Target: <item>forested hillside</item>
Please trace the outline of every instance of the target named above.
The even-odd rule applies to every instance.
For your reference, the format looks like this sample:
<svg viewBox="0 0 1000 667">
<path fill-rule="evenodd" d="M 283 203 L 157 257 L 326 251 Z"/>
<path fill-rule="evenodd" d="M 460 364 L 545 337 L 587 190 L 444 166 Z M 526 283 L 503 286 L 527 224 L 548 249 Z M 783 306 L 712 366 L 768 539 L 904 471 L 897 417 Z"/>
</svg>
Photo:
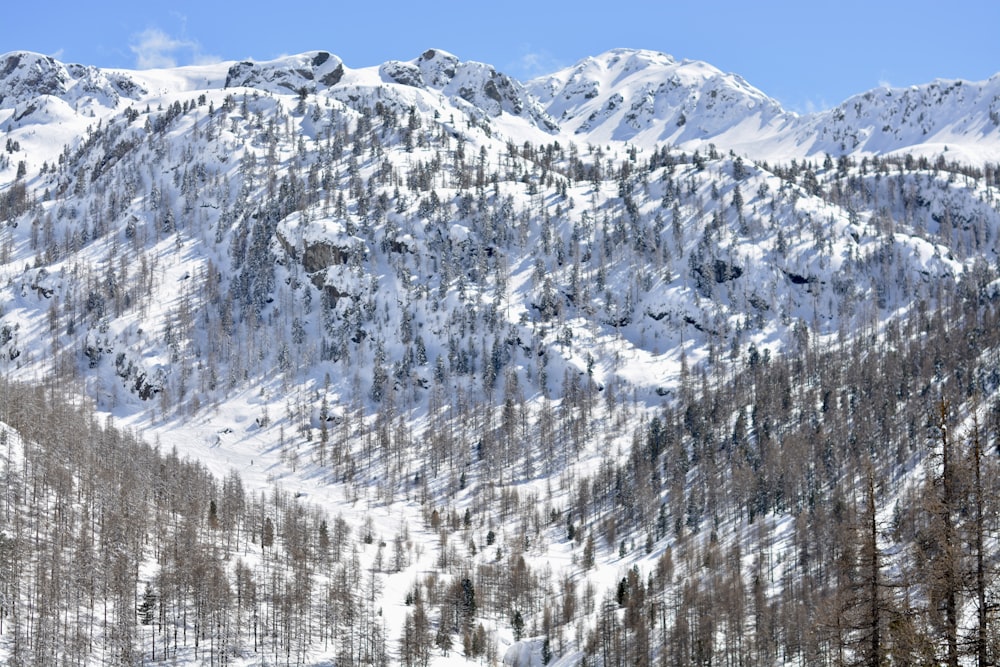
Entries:
<svg viewBox="0 0 1000 667">
<path fill-rule="evenodd" d="M 835 663 L 845 654 L 865 663 L 919 664 L 961 655 L 996 656 L 996 635 L 989 609 L 996 592 L 997 403 L 983 400 L 997 389 L 997 312 L 973 284 L 953 304 L 863 335 L 833 352 L 808 346 L 797 359 L 754 360 L 721 378 L 703 370 L 684 377 L 679 402 L 631 429 L 631 448 L 603 456 L 591 472 L 552 473 L 544 492 L 482 480 L 471 497 L 463 485 L 434 494 L 407 484 L 406 496 L 420 515 L 388 527 L 380 502 L 355 526 L 278 488 L 247 490 L 237 472 L 216 479 L 203 467 L 102 424 L 53 387 L 2 386 L 4 496 L 0 613 L 10 664 L 112 663 L 175 659 L 219 663 L 248 659 L 311 665 L 322 655 L 342 664 L 425 664 L 432 656 L 497 657 L 499 638 L 535 637 L 537 656 L 585 655 L 601 664 Z M 558 448 L 586 450 L 578 422 L 591 412 L 625 424 L 630 410 L 585 398 L 578 415 L 562 410 L 552 424 Z"/>
<path fill-rule="evenodd" d="M 563 665 L 987 664 L 996 659 L 998 388 L 997 298 L 1000 167 L 978 158 L 1000 139 L 993 115 L 1000 80 L 858 96 L 832 112 L 797 118 L 738 77 L 648 52 L 615 51 L 529 84 L 433 49 L 412 61 L 354 70 L 324 51 L 284 59 L 143 72 L 105 71 L 24 53 L 2 56 L 0 126 L 7 136 L 0 166 L 0 417 L 6 494 L 0 532 L 0 656 L 12 664 L 446 664 L 473 661 Z"/>
</svg>

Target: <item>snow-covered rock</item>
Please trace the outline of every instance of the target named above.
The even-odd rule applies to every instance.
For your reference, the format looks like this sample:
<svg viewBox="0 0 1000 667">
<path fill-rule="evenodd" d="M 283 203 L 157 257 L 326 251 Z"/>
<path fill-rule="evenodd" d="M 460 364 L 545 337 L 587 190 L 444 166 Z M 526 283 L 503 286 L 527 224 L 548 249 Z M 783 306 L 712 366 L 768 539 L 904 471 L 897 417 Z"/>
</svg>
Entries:
<svg viewBox="0 0 1000 667">
<path fill-rule="evenodd" d="M 300 93 L 304 91 L 310 93 L 335 86 L 344 75 L 344 66 L 341 59 L 325 51 L 315 51 L 264 62 L 243 61 L 230 66 L 224 87 L 248 87 L 279 93 Z"/>
<path fill-rule="evenodd" d="M 26 119 L 45 104 L 46 98 L 55 98 L 77 107 L 89 104 L 95 104 L 111 109 L 116 108 L 122 99 L 133 101 L 148 93 L 147 89 L 127 73 L 76 64 L 64 65 L 51 57 L 29 52 L 13 52 L 0 56 L 0 109 L 16 109 L 12 119 L 16 122 Z"/>
</svg>

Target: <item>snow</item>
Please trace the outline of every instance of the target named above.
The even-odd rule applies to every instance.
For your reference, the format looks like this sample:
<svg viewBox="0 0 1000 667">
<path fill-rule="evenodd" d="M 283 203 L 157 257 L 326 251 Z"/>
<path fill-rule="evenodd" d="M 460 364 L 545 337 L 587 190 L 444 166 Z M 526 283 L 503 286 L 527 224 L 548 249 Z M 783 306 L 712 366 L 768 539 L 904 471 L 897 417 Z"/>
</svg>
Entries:
<svg viewBox="0 0 1000 667">
<path fill-rule="evenodd" d="M 355 304 L 370 304 L 376 321 L 364 334 L 384 334 L 388 361 L 400 361 L 407 346 L 391 335 L 408 316 L 425 339 L 429 362 L 404 381 L 431 383 L 435 358 L 447 359 L 449 334 L 464 348 L 478 346 L 458 314 L 497 305 L 503 337 L 511 337 L 509 368 L 532 405 L 559 408 L 563 377 L 591 378 L 603 396 L 622 393 L 637 415 L 651 414 L 677 392 L 683 363 L 694 369 L 708 360 L 713 339 L 732 342 L 738 358 L 751 343 L 779 354 L 799 322 L 813 323 L 828 338 L 861 317 L 835 309 L 842 273 L 858 281 L 859 301 L 870 300 L 874 273 L 857 269 L 887 243 L 899 258 L 892 268 L 925 284 L 959 274 L 972 262 L 936 242 L 934 217 L 953 210 L 996 231 L 997 215 L 983 190 L 941 187 L 947 175 L 915 174 L 930 184 L 923 231 L 914 225 L 883 234 L 875 229 L 874 210 L 836 206 L 752 164 L 752 160 L 821 160 L 824 154 L 927 156 L 981 164 L 1000 155 L 1000 132 L 990 118 L 1000 94 L 1000 76 L 981 83 L 939 81 L 912 89 L 870 91 L 818 115 L 796 116 L 740 78 L 705 64 L 647 51 L 616 49 L 524 85 L 491 67 L 432 48 L 414 60 L 352 70 L 334 55 L 316 51 L 259 63 L 232 63 L 139 72 L 69 68 L 40 56 L 21 56 L 24 65 L 1 83 L 0 128 L 23 147 L 0 173 L 0 192 L 12 185 L 18 159 L 27 160 L 29 182 L 39 192 L 71 185 L 78 174 L 41 173 L 43 163 L 54 167 L 98 129 L 127 125 L 120 137 L 137 136 L 139 157 L 134 173 L 106 166 L 120 183 L 133 176 L 139 185 L 113 226 L 131 217 L 150 238 L 126 267 L 133 277 L 147 260 L 153 298 L 143 308 L 74 322 L 84 335 L 75 339 L 61 320 L 53 337 L 49 318 L 76 285 L 118 268 L 112 254 L 140 243 L 116 229 L 58 260 L 36 267 L 30 232 L 35 217 L 54 216 L 62 232 L 107 206 L 107 193 L 87 193 L 73 200 L 73 218 L 54 197 L 0 232 L 10 251 L 0 267 L 1 323 L 11 328 L 19 357 L 5 361 L 4 372 L 19 377 L 41 376 L 62 356 L 75 361 L 94 400 L 120 424 L 200 461 L 219 478 L 236 469 L 248 490 L 279 486 L 360 526 L 370 517 L 378 535 L 388 538 L 407 526 L 416 546 L 410 567 L 385 577 L 385 621 L 394 640 L 407 611 L 402 595 L 422 571 L 433 569 L 438 536 L 425 526 L 414 491 L 384 490 L 374 468 L 355 485 L 332 479 L 296 433 L 289 405 L 307 403 L 310 425 L 319 424 L 317 394 L 329 400 L 334 419 L 371 423 L 378 409 L 366 397 L 374 371 L 375 345 L 365 338 L 339 366 L 317 353 L 323 323 L 317 295 L 312 311 L 298 305 L 294 283 L 337 291 L 332 318 L 344 323 Z M 488 250 L 507 266 L 506 284 L 471 279 L 472 261 L 442 286 L 436 258 L 442 243 L 487 256 L 482 215 L 449 214 L 444 222 L 415 214 L 424 192 L 410 192 L 404 213 L 389 212 L 374 231 L 362 230 L 355 214 L 337 215 L 318 202 L 276 222 L 276 302 L 263 311 L 267 329 L 231 343 L 247 357 L 265 359 L 230 390 L 218 390 L 197 409 L 171 410 L 138 398 L 116 364 L 118 355 L 148 377 L 178 384 L 175 357 L 194 358 L 210 345 L 199 319 L 217 314 L 218 304 L 204 304 L 191 285 L 214 269 L 227 287 L 237 271 L 228 251 L 233 231 L 222 229 L 223 243 L 212 240 L 236 194 L 210 184 L 227 179 L 240 188 L 242 162 L 253 151 L 258 164 L 252 202 L 264 196 L 264 160 L 283 168 L 316 159 L 333 116 L 351 127 L 377 104 L 397 111 L 403 124 L 411 107 L 420 115 L 421 132 L 448 135 L 448 152 L 418 142 L 411 152 L 391 143 L 357 157 L 365 183 L 386 163 L 404 175 L 419 161 L 450 160 L 461 136 L 468 165 L 484 150 L 490 169 L 523 169 L 528 179 L 511 178 L 483 191 L 522 210 L 545 211 L 564 250 L 576 225 L 590 303 L 566 305 L 558 320 L 547 322 L 538 308 L 547 279 L 564 289 L 570 264 L 539 253 L 541 217 L 511 218 L 511 242 Z M 719 149 L 703 170 L 686 161 L 674 169 L 658 168 L 636 190 L 637 207 L 646 226 L 660 212 L 666 220 L 660 238 L 674 257 L 654 270 L 597 259 L 610 234 L 600 225 L 625 220 L 612 173 L 598 183 L 568 182 L 565 197 L 532 195 L 532 179 L 540 180 L 538 164 L 508 155 L 526 142 L 539 146 L 555 143 L 616 170 L 634 148 L 643 159 L 668 143 L 689 154 Z M 569 490 L 548 488 L 599 468 L 602 457 L 629 450 L 631 433 L 597 410 L 603 432 L 560 472 L 524 474 L 510 486 L 560 507 L 568 502 Z M 631 565 L 652 561 L 632 555 L 620 560 L 604 548 L 595 571 L 580 573 L 577 546 L 562 539 L 559 527 L 543 530 L 542 544 L 527 554 L 531 567 L 590 580 L 602 591 L 613 587 Z M 184 205 L 179 176 L 194 162 L 207 166 L 200 207 L 181 220 L 181 229 L 153 238 L 159 212 L 144 196 L 155 185 L 169 208 Z M 742 274 L 695 287 L 689 260 L 718 209 L 723 219 L 712 257 Z M 277 140 L 271 158 L 254 119 L 297 107 L 304 86 L 308 110 L 289 119 L 307 140 L 304 158 L 292 143 Z M 506 665 L 541 665 L 539 638 L 514 642 L 508 627 L 489 620 Z M 294 312 L 308 333 L 291 372 L 271 373 Z M 172 124 L 160 147 L 140 128 L 175 103 L 189 103 L 202 94 L 207 100 Z M 731 202 L 735 188 L 729 151 L 750 158 L 740 187 L 752 229 L 740 232 Z M 885 179 L 853 169 L 851 174 L 903 219 L 902 205 Z M 667 175 L 684 188 L 678 205 L 683 227 L 678 240 L 670 232 L 671 209 L 662 205 Z M 398 408 L 408 427 L 421 434 L 436 415 L 417 402 Z M 203 136 L 230 95 L 238 101 L 210 141 Z M 410 304 L 403 283 L 426 280 L 434 292 Z M 787 222 L 787 249 L 778 251 L 777 231 L 766 226 L 768 214 Z M 186 312 L 193 328 L 172 350 L 164 331 L 184 326 Z M 434 191 L 446 203 L 459 196 L 453 184 L 435 176 Z M 890 293 L 881 318 L 903 311 L 905 297 Z M 327 263 L 308 271 L 301 265 L 310 246 Z M 778 548 L 793 529 L 786 519 L 775 519 Z M 95 369 L 86 369 L 83 346 L 102 350 Z M 93 169 L 104 152 L 83 152 L 78 167 Z M 29 82 L 49 76 L 51 92 L 38 96 Z M 583 655 L 573 651 L 548 664 L 577 665 Z M 475 389 L 480 381 L 450 378 L 451 388 Z M 464 664 L 464 658 L 436 656 L 434 665 Z M 905 121 L 886 132 L 886 122 L 912 108 Z M 120 116 L 130 106 L 142 115 L 131 124 Z M 279 443 L 284 438 L 298 455 L 294 464 Z M 351 183 L 339 172 L 334 188 L 347 191 Z M 606 272 L 604 290 L 595 289 L 598 267 Z M 636 269 L 643 268 L 649 284 L 639 289 Z M 472 487 L 454 502 L 472 505 Z M 432 491 L 439 492 L 450 483 L 443 474 Z M 400 247 L 383 251 L 382 238 Z"/>
</svg>

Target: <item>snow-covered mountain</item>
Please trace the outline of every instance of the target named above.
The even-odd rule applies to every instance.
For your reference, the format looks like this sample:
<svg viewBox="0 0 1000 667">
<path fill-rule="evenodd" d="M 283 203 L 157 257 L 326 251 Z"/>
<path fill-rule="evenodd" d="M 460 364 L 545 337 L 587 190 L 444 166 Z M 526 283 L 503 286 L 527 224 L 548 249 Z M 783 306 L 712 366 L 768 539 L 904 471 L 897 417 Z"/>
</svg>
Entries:
<svg viewBox="0 0 1000 667">
<path fill-rule="evenodd" d="M 645 50 L 617 49 L 586 59 L 566 69 L 522 83 L 486 64 L 464 61 L 441 49 L 429 49 L 414 60 L 352 70 L 329 52 L 317 51 L 265 62 L 241 62 L 155 73 L 114 71 L 60 63 L 49 57 L 30 53 L 12 53 L 4 56 L 0 108 L 15 109 L 10 118 L 14 128 L 53 97 L 86 114 L 82 106 L 97 104 L 109 108 L 168 90 L 247 87 L 276 94 L 309 94 L 357 85 L 390 91 L 396 84 L 441 93 L 451 105 L 480 110 L 494 118 L 506 113 L 554 135 L 569 135 L 581 142 L 625 142 L 649 148 L 665 144 L 692 150 L 711 145 L 759 160 L 791 160 L 824 155 L 914 153 L 936 156 L 949 147 L 960 158 L 979 163 L 995 156 L 1000 115 L 1000 74 L 982 82 L 941 80 L 908 88 L 881 88 L 859 94 L 829 110 L 799 117 L 734 73 L 724 73 L 709 64 Z"/>
<path fill-rule="evenodd" d="M 809 493 L 834 493 L 837 453 L 822 453 L 823 471 L 776 472 L 762 443 L 785 434 L 817 439 L 842 402 L 851 430 L 866 425 L 846 374 L 812 375 L 818 358 L 872 345 L 901 350 L 906 326 L 947 337 L 931 314 L 960 303 L 994 303 L 1000 232 L 1000 78 L 871 91 L 820 113 L 798 117 L 734 74 L 649 51 L 615 50 L 524 84 L 485 64 L 431 49 L 413 59 L 354 69 L 324 50 L 272 60 L 141 71 L 99 70 L 24 52 L 0 56 L 0 372 L 9 379 L 51 379 L 88 397 L 96 409 L 199 462 L 221 478 L 235 468 L 253 490 L 277 484 L 315 501 L 369 537 L 357 550 L 374 559 L 372 510 L 384 535 L 420 524 L 419 547 L 382 593 L 393 638 L 403 630 L 402 592 L 427 568 L 464 585 L 448 558 L 460 541 L 463 563 L 483 574 L 495 560 L 551 571 L 571 582 L 613 589 L 631 576 L 648 575 L 671 550 L 690 555 L 701 549 L 714 474 L 743 500 L 719 509 L 713 520 L 725 543 L 763 512 L 779 532 Z M 583 634 L 598 627 L 594 608 L 585 613 L 564 610 L 560 655 L 594 654 Z M 924 400 L 948 374 L 939 368 L 935 379 L 897 380 L 890 401 Z M 493 645 L 514 643 L 513 610 L 492 600 Z M 517 616 L 541 637 L 545 609 L 522 600 Z M 513 527 L 504 523 L 518 495 L 536 514 Z M 764 376 L 789 417 L 781 424 L 761 417 L 772 398 Z M 541 640 L 511 646 L 512 656 L 541 656 Z M 919 456 L 899 444 L 897 465 L 912 473 Z M 831 376 L 844 382 L 813 401 L 807 394 Z M 792 371 L 811 378 L 799 394 L 785 387 Z M 706 466 L 735 452 L 744 458 L 719 472 Z M 751 477 L 787 486 L 750 492 Z M 652 417 L 678 425 L 663 441 Z M 461 540 L 439 537 L 449 524 L 466 531 Z M 583 534 L 605 536 L 586 555 Z M 954 374 L 968 384 L 978 374 L 963 367 Z M 995 382 L 985 372 L 976 385 L 993 392 Z M 735 385 L 751 393 L 718 399 Z M 923 356 L 906 369 L 933 367 Z"/>
<path fill-rule="evenodd" d="M 803 143 L 810 143 L 807 154 L 826 152 L 836 155 L 848 153 L 886 154 L 910 152 L 932 158 L 952 151 L 950 158 L 974 163 L 997 159 L 997 134 L 1000 129 L 1000 74 L 985 81 L 938 80 L 924 85 L 907 88 L 880 88 L 852 97 L 831 110 L 803 119 L 797 135 Z"/>
<path fill-rule="evenodd" d="M 24 306 L 9 313 L 9 356 L 32 347 L 33 329 L 53 302 L 87 305 L 84 327 L 73 325 L 64 349 L 72 356 L 84 353 L 111 405 L 126 395 L 176 394 L 185 372 L 221 400 L 235 388 L 200 376 L 235 372 L 196 363 L 183 350 L 216 355 L 214 326 L 258 336 L 262 316 L 282 345 L 250 363 L 240 359 L 238 374 L 266 375 L 278 356 L 300 359 L 290 381 L 330 376 L 343 398 L 353 390 L 351 373 L 330 363 L 382 363 L 383 373 L 363 374 L 362 395 L 381 395 L 384 373 L 414 401 L 441 373 L 434 360 L 470 379 L 488 371 L 490 387 L 510 364 L 544 395 L 559 395 L 566 371 L 587 367 L 600 382 L 620 382 L 653 398 L 669 390 L 681 349 L 697 358 L 710 352 L 710 341 L 742 347 L 751 339 L 781 348 L 796 322 L 808 323 L 822 336 L 853 325 L 858 302 L 879 291 L 879 307 L 889 312 L 913 298 L 863 266 L 891 240 L 894 280 L 920 284 L 957 274 L 998 235 L 986 183 L 953 185 L 947 175 L 926 170 L 895 176 L 889 184 L 855 161 L 889 140 L 869 127 L 901 104 L 936 137 L 959 123 L 981 144 L 988 117 L 954 117 L 962 102 L 982 108 L 991 84 L 955 86 L 937 93 L 868 94 L 848 103 L 862 122 L 849 131 L 842 107 L 814 117 L 795 117 L 736 76 L 652 52 L 616 50 L 525 86 L 487 65 L 465 62 L 438 49 L 410 61 L 354 70 L 326 51 L 259 63 L 245 62 L 147 72 L 103 72 L 28 54 L 7 55 L 0 122 L 9 139 L 3 172 L 8 180 L 9 293 Z M 186 310 L 200 307 L 206 275 L 224 312 L 184 321 L 183 336 L 161 336 L 177 319 L 178 288 Z M 128 270 L 151 253 L 161 269 L 158 285 L 126 298 L 107 283 L 129 284 Z M 755 165 L 750 148 L 772 156 L 791 142 L 798 166 L 774 169 Z M 542 377 L 517 357 L 517 350 L 547 350 Z M 25 354 L 16 364 L 41 373 L 52 357 Z M 475 337 L 456 323 L 471 316 L 491 323 Z M 897 236 L 885 237 L 881 218 L 908 218 Z M 848 135 L 867 138 L 845 154 L 832 145 Z M 625 348 L 636 365 L 606 362 Z M 70 269 L 94 275 L 85 291 Z M 909 124 L 895 129 L 904 144 L 913 139 Z M 123 240 L 130 246 L 126 266 L 117 266 Z M 412 347 L 418 337 L 423 348 L 416 364 Z M 959 236 L 975 247 L 951 245 Z"/>
<path fill-rule="evenodd" d="M 529 88 L 565 130 L 593 142 L 628 141 L 648 146 L 660 143 L 682 145 L 714 142 L 721 147 L 739 149 L 745 142 L 751 145 L 773 137 L 795 120 L 794 115 L 781 109 L 780 105 L 736 75 L 723 73 L 707 63 L 696 61 L 677 61 L 663 53 L 618 49 L 583 61 L 572 67 L 530 82 Z"/>
<path fill-rule="evenodd" d="M 2 68 L 2 87 L 0 91 L 0 104 L 4 108 L 14 108 L 19 104 L 29 105 L 33 102 L 43 101 L 50 96 L 71 104 L 84 104 L 88 102 L 113 107 L 117 106 L 122 100 L 136 100 L 148 92 L 126 74 L 101 70 L 92 66 L 66 65 L 46 56 L 25 52 L 19 52 L 3 55 Z M 23 118 L 31 113 L 25 105 L 17 115 Z"/>
<path fill-rule="evenodd" d="M 657 52 L 618 49 L 583 61 L 571 67 L 528 83 L 529 89 L 566 132 L 571 132 L 590 142 L 625 141 L 647 146 L 666 143 L 693 150 L 710 144 L 758 159 L 786 161 L 824 155 L 914 153 L 935 157 L 947 148 L 958 151 L 959 159 L 979 162 L 996 159 L 1000 124 L 1000 75 L 983 82 L 939 81 L 909 88 L 882 88 L 860 94 L 827 111 L 801 116 L 788 111 L 734 73 L 724 73 L 704 62 L 675 59 Z"/>
</svg>

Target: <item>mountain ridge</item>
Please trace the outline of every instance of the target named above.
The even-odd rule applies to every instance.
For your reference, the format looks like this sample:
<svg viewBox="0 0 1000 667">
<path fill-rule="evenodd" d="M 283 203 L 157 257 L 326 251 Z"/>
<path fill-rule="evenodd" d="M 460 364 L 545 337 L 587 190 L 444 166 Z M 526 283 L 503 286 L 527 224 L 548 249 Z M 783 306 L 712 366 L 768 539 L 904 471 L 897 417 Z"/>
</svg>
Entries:
<svg viewBox="0 0 1000 667">
<path fill-rule="evenodd" d="M 824 155 L 875 155 L 917 151 L 931 156 L 949 149 L 966 161 L 981 162 L 996 154 L 1000 133 L 1000 73 L 982 82 L 942 79 L 917 86 L 865 90 L 826 110 L 800 115 L 790 111 L 734 73 L 725 73 L 702 61 L 678 60 L 666 54 L 642 49 L 613 49 L 558 71 L 522 83 L 487 64 L 463 60 L 441 49 L 429 49 L 411 61 L 389 61 L 372 67 L 348 68 L 339 57 L 323 50 L 264 61 L 232 61 L 209 66 L 176 68 L 172 71 L 216 72 L 214 77 L 199 76 L 210 90 L 219 85 L 225 71 L 223 87 L 246 87 L 295 93 L 315 93 L 317 87 L 334 88 L 349 73 L 343 85 L 400 85 L 437 91 L 456 100 L 461 99 L 493 116 L 503 113 L 520 116 L 545 133 L 585 136 L 593 141 L 630 142 L 650 148 L 664 142 L 691 150 L 712 145 L 760 160 L 790 160 Z M 24 103 L 11 119 L 15 123 L 30 114 L 22 87 L 34 85 L 45 95 L 60 93 L 68 100 L 102 92 L 105 107 L 156 87 L 154 70 L 109 70 L 66 64 L 28 51 L 4 54 L 1 79 L 7 91 L 0 99 L 0 110 L 16 99 Z"/>
</svg>

